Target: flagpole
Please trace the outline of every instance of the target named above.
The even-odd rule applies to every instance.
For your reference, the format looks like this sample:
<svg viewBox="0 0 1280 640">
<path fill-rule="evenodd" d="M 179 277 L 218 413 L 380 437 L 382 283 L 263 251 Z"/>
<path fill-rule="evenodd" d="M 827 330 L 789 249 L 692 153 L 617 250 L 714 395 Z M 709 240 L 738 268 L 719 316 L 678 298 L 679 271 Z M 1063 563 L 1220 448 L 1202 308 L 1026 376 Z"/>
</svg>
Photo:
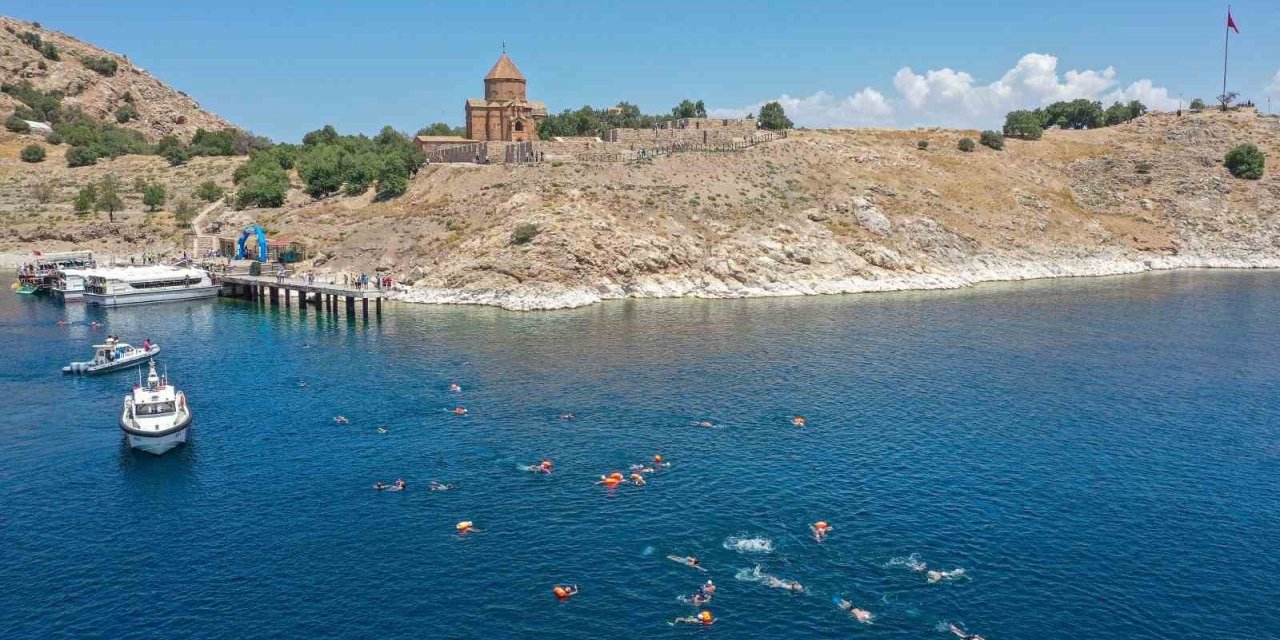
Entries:
<svg viewBox="0 0 1280 640">
<path fill-rule="evenodd" d="M 1222 92 L 1220 99 L 1222 111 L 1227 111 L 1227 103 L 1226 99 L 1227 89 L 1227 70 L 1229 46 L 1230 20 L 1230 12 L 1231 8 L 1229 4 L 1228 11 L 1228 24 L 1224 29 L 1224 66 Z"/>
</svg>

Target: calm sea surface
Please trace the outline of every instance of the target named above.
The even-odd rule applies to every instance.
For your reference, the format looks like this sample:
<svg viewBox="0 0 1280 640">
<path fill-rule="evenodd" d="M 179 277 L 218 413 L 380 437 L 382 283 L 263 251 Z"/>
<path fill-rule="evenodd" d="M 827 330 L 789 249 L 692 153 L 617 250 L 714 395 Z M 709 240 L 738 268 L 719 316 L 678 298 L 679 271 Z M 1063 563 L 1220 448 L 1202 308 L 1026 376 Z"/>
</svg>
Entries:
<svg viewBox="0 0 1280 640">
<path fill-rule="evenodd" d="M 1280 273 L 1184 272 L 1130 277 L 988 286 L 969 291 L 741 301 L 631 301 L 564 312 L 521 314 L 483 308 L 396 306 L 374 323 L 226 300 L 103 311 L 0 292 L 0 382 L 8 401 L 0 415 L 0 636 L 7 638 L 460 638 L 791 637 L 948 638 L 951 622 L 989 639 L 1280 638 Z M 161 363 L 189 397 L 195 416 L 191 444 L 158 458 L 124 449 L 116 417 L 133 374 L 64 378 L 59 369 L 109 333 L 162 344 Z M 592 481 L 658 454 L 672 463 L 643 486 L 607 490 Z M 708 578 L 716 582 L 711 629 L 666 623 L 698 610 L 677 600 Z M 839 596 L 873 613 L 874 625 L 861 625 L 833 604 Z M 765 574 L 801 582 L 807 592 L 791 595 L 752 577 Z M 817 519 L 835 525 L 829 541 L 817 545 L 806 530 Z M 581 595 L 559 604 L 550 589 L 557 582 L 580 584 Z M 708 570 L 702 573 L 665 559 L 668 554 L 697 555 Z M 556 463 L 550 477 L 519 469 L 546 456 Z M 372 491 L 373 482 L 408 481 L 401 493 Z M 932 583 L 920 567 L 961 573 Z M 460 520 L 472 520 L 482 533 L 458 536 Z M 431 479 L 458 484 L 454 491 L 429 492 Z"/>
</svg>

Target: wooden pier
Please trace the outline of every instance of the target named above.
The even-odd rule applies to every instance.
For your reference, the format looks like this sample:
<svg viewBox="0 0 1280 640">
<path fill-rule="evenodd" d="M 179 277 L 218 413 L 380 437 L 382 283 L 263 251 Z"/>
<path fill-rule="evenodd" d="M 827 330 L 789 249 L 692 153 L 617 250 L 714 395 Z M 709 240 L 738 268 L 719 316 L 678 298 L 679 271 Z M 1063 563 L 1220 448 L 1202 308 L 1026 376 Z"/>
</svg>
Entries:
<svg viewBox="0 0 1280 640">
<path fill-rule="evenodd" d="M 300 311 L 311 305 L 334 314 L 344 299 L 346 311 L 350 316 L 356 314 L 356 301 L 360 302 L 362 316 L 367 320 L 369 313 L 369 301 L 373 300 L 376 314 L 381 316 L 382 300 L 386 294 L 384 290 L 371 286 L 366 288 L 315 281 L 310 283 L 305 279 L 262 275 L 256 276 L 244 274 L 215 274 L 215 281 L 223 286 L 223 294 L 264 303 L 269 302 L 273 306 L 282 304 L 287 307 L 292 304 L 292 298 L 296 295 Z"/>
</svg>

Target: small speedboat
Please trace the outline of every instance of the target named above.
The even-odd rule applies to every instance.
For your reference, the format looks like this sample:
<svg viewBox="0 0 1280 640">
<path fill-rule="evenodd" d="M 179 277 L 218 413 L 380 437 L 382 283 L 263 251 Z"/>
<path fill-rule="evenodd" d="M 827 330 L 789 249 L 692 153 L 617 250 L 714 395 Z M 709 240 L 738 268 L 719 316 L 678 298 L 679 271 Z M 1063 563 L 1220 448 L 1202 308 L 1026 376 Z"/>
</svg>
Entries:
<svg viewBox="0 0 1280 640">
<path fill-rule="evenodd" d="M 96 374 L 119 370 L 140 365 L 148 358 L 159 353 L 159 345 L 152 343 L 147 344 L 145 348 L 139 348 L 109 338 L 105 344 L 94 345 L 95 353 L 93 359 L 89 361 L 73 362 L 62 368 L 63 374 Z"/>
<path fill-rule="evenodd" d="M 186 442 L 192 415 L 184 394 L 171 385 L 166 377 L 157 376 L 154 360 L 151 360 L 146 383 L 137 385 L 125 398 L 120 423 L 130 447 L 158 455 Z"/>
</svg>

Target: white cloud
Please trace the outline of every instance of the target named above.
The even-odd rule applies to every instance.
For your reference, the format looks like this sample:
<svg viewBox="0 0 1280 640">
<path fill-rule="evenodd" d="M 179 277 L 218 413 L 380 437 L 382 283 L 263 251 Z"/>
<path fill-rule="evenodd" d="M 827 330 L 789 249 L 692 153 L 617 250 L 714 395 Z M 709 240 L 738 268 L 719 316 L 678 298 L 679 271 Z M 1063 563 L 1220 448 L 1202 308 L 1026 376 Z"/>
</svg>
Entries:
<svg viewBox="0 0 1280 640">
<path fill-rule="evenodd" d="M 967 72 L 946 68 L 917 73 L 909 67 L 902 68 L 891 79 L 898 96 L 891 99 L 869 86 L 843 98 L 822 89 L 804 99 L 784 95 L 777 99 L 797 125 L 811 127 L 836 127 L 874 124 L 900 126 L 931 125 L 989 127 L 998 125 L 1008 111 L 1021 108 L 1034 108 L 1058 101 L 1085 98 L 1111 102 L 1118 100 L 1140 100 L 1150 108 L 1165 110 L 1176 108 L 1177 102 L 1164 87 L 1157 87 L 1148 79 L 1139 79 L 1121 89 L 1115 68 L 1109 66 L 1101 70 L 1070 70 L 1059 73 L 1057 56 L 1031 53 L 1024 56 L 998 79 L 987 84 L 980 84 Z M 721 117 L 757 111 L 762 102 L 739 109 L 713 109 Z M 1280 75 L 1279 71 L 1273 85 L 1280 94 Z"/>
<path fill-rule="evenodd" d="M 841 98 L 826 91 L 819 91 L 806 97 L 793 97 L 785 94 L 776 99 L 793 121 L 802 126 L 814 127 L 886 124 L 892 113 L 892 107 L 882 93 L 870 88 L 865 88 L 852 95 Z M 708 110 L 711 117 L 740 117 L 748 113 L 758 113 L 760 108 L 769 100 L 741 108 L 720 108 Z"/>
<path fill-rule="evenodd" d="M 1269 84 L 1263 92 L 1267 95 L 1280 95 L 1280 71 L 1277 71 Z"/>
</svg>

